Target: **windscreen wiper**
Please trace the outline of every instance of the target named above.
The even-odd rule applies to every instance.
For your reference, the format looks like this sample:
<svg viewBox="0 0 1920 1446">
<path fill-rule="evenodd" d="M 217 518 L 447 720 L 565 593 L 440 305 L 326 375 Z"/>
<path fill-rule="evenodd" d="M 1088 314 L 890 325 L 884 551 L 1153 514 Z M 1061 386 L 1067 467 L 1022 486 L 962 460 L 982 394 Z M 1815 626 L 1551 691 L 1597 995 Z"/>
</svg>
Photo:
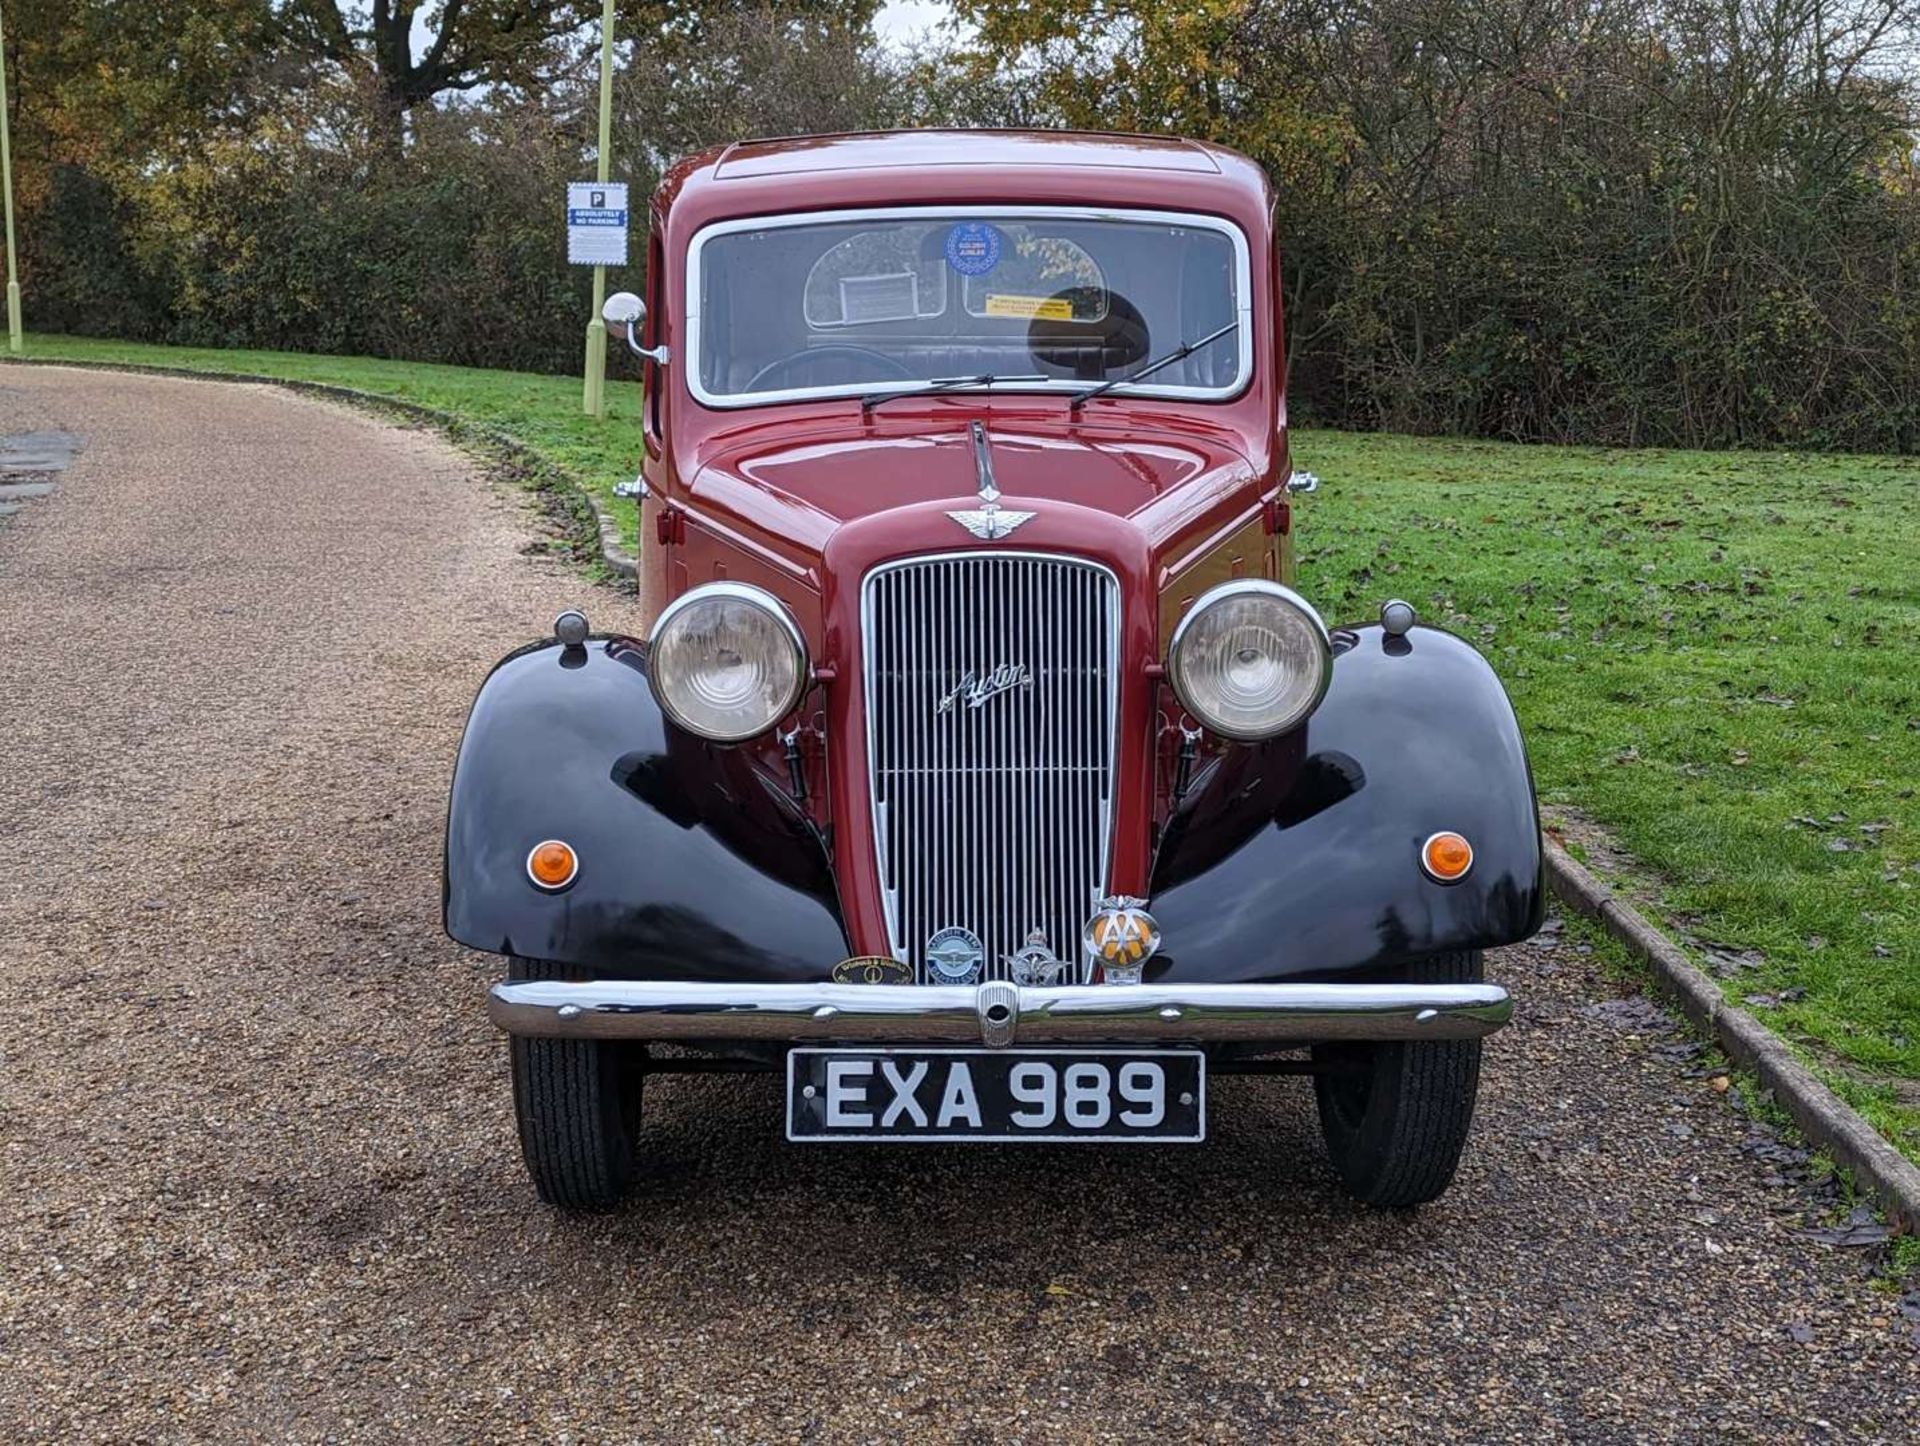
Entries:
<svg viewBox="0 0 1920 1446">
<path fill-rule="evenodd" d="M 1039 374 L 1009 375 L 982 374 L 978 375 L 929 379 L 926 383 L 911 387 L 888 390 L 863 395 L 860 399 L 863 412 L 869 412 L 879 405 L 899 398 L 932 395 L 963 389 L 1001 384 L 1045 382 L 1050 379 Z"/>
<path fill-rule="evenodd" d="M 1077 411 L 1088 401 L 1120 386 L 1132 383 L 1178 362 L 1238 329 L 1241 323 L 1236 319 L 1199 340 L 1184 344 L 1172 352 L 1124 376 L 1112 378 L 1075 393 L 1070 401 L 1070 410 Z"/>
</svg>

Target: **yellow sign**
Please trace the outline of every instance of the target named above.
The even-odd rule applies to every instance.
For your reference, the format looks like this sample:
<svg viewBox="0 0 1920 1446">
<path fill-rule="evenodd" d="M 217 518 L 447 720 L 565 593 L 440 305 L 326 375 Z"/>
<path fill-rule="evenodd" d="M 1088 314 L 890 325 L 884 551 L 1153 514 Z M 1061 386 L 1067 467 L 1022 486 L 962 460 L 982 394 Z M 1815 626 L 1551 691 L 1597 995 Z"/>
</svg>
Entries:
<svg viewBox="0 0 1920 1446">
<path fill-rule="evenodd" d="M 1006 294 L 989 294 L 985 299 L 985 316 L 997 317 L 1037 318 L 1060 321 L 1071 321 L 1073 317 L 1071 302 L 1064 298 L 1045 298 Z"/>
</svg>

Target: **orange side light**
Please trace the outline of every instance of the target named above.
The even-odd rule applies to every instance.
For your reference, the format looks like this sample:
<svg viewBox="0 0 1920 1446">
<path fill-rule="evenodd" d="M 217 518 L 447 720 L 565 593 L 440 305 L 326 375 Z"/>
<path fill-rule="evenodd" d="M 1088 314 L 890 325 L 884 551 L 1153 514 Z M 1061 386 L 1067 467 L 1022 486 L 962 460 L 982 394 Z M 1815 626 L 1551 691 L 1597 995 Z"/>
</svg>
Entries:
<svg viewBox="0 0 1920 1446">
<path fill-rule="evenodd" d="M 547 840 L 536 845 L 530 852 L 527 859 L 527 871 L 531 879 L 543 889 L 560 889 L 571 883 L 578 873 L 579 861 L 573 849 L 563 841 Z"/>
<path fill-rule="evenodd" d="M 1466 875 L 1473 862 L 1473 850 L 1466 838 L 1455 832 L 1443 831 L 1431 835 L 1422 846 L 1421 857 L 1423 866 L 1429 876 L 1440 882 L 1449 883 L 1457 881 Z"/>
</svg>

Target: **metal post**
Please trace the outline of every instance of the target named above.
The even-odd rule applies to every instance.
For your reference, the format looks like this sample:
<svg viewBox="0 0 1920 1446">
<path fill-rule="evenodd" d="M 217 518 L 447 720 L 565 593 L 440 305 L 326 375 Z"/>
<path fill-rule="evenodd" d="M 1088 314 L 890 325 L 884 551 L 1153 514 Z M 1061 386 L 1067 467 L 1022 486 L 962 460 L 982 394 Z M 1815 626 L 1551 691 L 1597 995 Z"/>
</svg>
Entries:
<svg viewBox="0 0 1920 1446">
<path fill-rule="evenodd" d="M 606 288 L 605 266 L 596 265 L 593 269 L 593 292 L 592 315 L 586 330 L 584 409 L 589 416 L 605 417 L 606 326 L 601 314 Z M 610 180 L 611 120 L 611 98 L 613 67 L 613 39 L 615 0 L 604 0 L 601 49 L 597 180 L 604 184 Z"/>
<path fill-rule="evenodd" d="M 9 351 L 18 355 L 23 349 L 20 290 L 17 275 L 13 186 L 11 169 L 10 138 L 4 43 L 4 20 L 0 17 L 0 189 L 4 190 L 5 235 L 7 276 L 6 297 Z"/>
</svg>

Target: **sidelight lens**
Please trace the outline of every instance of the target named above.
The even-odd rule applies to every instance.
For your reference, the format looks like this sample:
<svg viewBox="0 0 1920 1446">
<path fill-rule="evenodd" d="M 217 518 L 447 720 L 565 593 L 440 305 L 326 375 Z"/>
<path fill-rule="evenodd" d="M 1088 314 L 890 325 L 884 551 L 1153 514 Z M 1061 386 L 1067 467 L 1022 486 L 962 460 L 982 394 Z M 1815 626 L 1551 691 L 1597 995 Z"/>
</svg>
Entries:
<svg viewBox="0 0 1920 1446">
<path fill-rule="evenodd" d="M 799 703 L 809 674 L 804 640 L 787 611 L 771 594 L 745 584 L 715 583 L 688 592 L 663 611 L 652 633 L 649 670 L 659 702 L 672 720 L 687 731 L 720 742 L 741 742 L 768 730 Z"/>
<path fill-rule="evenodd" d="M 1298 725 L 1320 704 L 1330 678 L 1331 656 L 1327 631 L 1315 610 L 1288 587 L 1262 580 L 1241 580 L 1218 586 L 1201 597 L 1176 628 L 1169 651 L 1168 674 L 1179 701 L 1200 724 L 1223 737 L 1254 742 L 1281 734 Z"/>
<path fill-rule="evenodd" d="M 547 840 L 538 844 L 530 851 L 527 861 L 527 871 L 532 880 L 543 889 L 556 890 L 566 887 L 577 875 L 579 866 L 577 855 L 567 843 L 559 840 Z"/>
<path fill-rule="evenodd" d="M 1425 842 L 1422 849 L 1422 863 L 1427 873 L 1437 881 L 1451 883 L 1465 876 L 1473 863 L 1473 851 L 1467 839 L 1456 832 L 1444 831 L 1433 834 Z"/>
</svg>

